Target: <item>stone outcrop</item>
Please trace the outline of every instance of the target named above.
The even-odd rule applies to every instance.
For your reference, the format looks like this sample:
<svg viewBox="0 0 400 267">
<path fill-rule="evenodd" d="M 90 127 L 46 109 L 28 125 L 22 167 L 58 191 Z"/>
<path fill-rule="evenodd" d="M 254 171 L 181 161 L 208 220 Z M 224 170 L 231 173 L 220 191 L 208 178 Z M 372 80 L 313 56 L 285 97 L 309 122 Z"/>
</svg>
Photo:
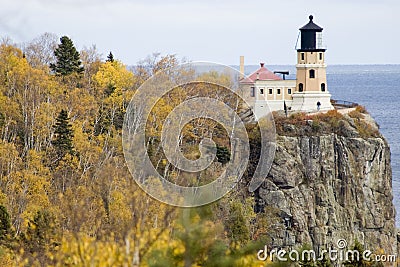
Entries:
<svg viewBox="0 0 400 267">
<path fill-rule="evenodd" d="M 273 164 L 266 180 L 256 192 L 256 199 L 258 207 L 272 206 L 280 209 L 284 230 L 274 237 L 273 246 L 282 247 L 310 244 L 316 249 L 335 247 L 338 239 L 346 239 L 350 246 L 356 240 L 364 244 L 365 248 L 372 250 L 382 249 L 387 253 L 395 254 L 397 249 L 397 240 L 391 178 L 390 149 L 384 137 L 363 138 L 357 137 L 353 134 L 345 136 L 334 133 L 324 133 L 320 135 L 286 136 L 281 133 L 277 137 L 277 147 Z"/>
</svg>

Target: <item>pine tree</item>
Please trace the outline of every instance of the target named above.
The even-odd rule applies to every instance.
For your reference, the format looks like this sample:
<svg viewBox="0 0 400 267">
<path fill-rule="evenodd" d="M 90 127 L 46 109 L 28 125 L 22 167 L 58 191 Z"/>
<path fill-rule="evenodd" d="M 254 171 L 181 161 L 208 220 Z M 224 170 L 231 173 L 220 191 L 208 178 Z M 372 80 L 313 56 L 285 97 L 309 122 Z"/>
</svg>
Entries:
<svg viewBox="0 0 400 267">
<path fill-rule="evenodd" d="M 27 241 L 28 245 L 33 252 L 44 252 L 44 248 L 49 245 L 54 245 L 51 243 L 55 242 L 55 219 L 53 215 L 49 212 L 45 210 L 41 211 L 37 211 L 33 219 L 28 222 L 28 226 L 26 234 Z"/>
<path fill-rule="evenodd" d="M 230 238 L 232 247 L 234 247 L 238 245 L 243 246 L 249 242 L 250 238 L 250 233 L 249 228 L 246 222 L 246 217 L 245 219 L 243 204 L 237 200 L 233 200 L 230 204 L 229 211 L 229 215 L 226 224 L 226 226 L 229 238 Z"/>
<path fill-rule="evenodd" d="M 114 62 L 114 57 L 111 51 L 110 52 L 109 54 L 108 54 L 106 62 Z"/>
<path fill-rule="evenodd" d="M 56 120 L 56 124 L 52 126 L 55 130 L 55 138 L 52 142 L 53 145 L 56 149 L 57 153 L 60 158 L 64 157 L 67 153 L 72 154 L 73 154 L 73 146 L 72 142 L 73 136 L 73 132 L 71 124 L 69 124 L 69 120 L 68 116 L 67 111 L 63 110 L 62 109 Z"/>
<path fill-rule="evenodd" d="M 4 206 L 0 205 L 0 240 L 6 240 L 9 236 L 11 233 L 11 228 L 10 217 L 8 213 L 6 208 Z"/>
<path fill-rule="evenodd" d="M 223 164 L 225 164 L 229 162 L 230 160 L 230 152 L 228 148 L 219 146 L 217 144 L 217 148 L 216 155 L 217 161 Z"/>
<path fill-rule="evenodd" d="M 50 66 L 51 70 L 55 72 L 57 75 L 66 76 L 71 74 L 75 72 L 79 74 L 83 72 L 83 68 L 81 65 L 80 57 L 79 53 L 76 49 L 71 39 L 66 36 L 60 37 L 60 42 L 61 42 L 55 50 L 54 54 L 57 60 L 55 64 L 51 62 Z"/>
</svg>

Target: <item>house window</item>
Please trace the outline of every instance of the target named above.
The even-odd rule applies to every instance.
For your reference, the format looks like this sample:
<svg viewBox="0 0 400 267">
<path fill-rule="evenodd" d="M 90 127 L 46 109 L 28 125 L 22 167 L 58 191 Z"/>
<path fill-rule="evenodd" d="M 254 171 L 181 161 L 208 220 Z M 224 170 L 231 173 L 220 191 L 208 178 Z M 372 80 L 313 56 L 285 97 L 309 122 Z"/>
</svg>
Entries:
<svg viewBox="0 0 400 267">
<path fill-rule="evenodd" d="M 299 85 L 299 92 L 303 92 L 303 85 L 301 82 Z"/>
<path fill-rule="evenodd" d="M 322 60 L 323 58 L 323 54 L 321 53 L 319 53 L 319 59 Z"/>
<path fill-rule="evenodd" d="M 304 60 L 305 58 L 305 57 L 304 53 L 301 53 L 301 60 Z"/>
<path fill-rule="evenodd" d="M 279 87 L 277 90 L 277 94 L 280 95 L 281 93 L 281 89 Z"/>
<path fill-rule="evenodd" d="M 292 94 L 292 89 L 291 88 L 287 88 L 289 89 L 287 90 L 288 94 Z"/>
<path fill-rule="evenodd" d="M 264 93 L 264 88 L 260 88 L 260 94 L 263 95 Z"/>
<path fill-rule="evenodd" d="M 273 89 L 269 88 L 269 90 L 268 90 L 270 95 L 274 94 L 273 93 Z"/>
<path fill-rule="evenodd" d="M 311 69 L 309 72 L 309 77 L 311 78 L 315 78 L 315 70 Z"/>
<path fill-rule="evenodd" d="M 250 94 L 251 97 L 255 97 L 255 87 L 251 87 Z"/>
<path fill-rule="evenodd" d="M 326 91 L 326 87 L 325 83 L 322 83 L 321 86 L 321 91 L 324 92 Z"/>
</svg>

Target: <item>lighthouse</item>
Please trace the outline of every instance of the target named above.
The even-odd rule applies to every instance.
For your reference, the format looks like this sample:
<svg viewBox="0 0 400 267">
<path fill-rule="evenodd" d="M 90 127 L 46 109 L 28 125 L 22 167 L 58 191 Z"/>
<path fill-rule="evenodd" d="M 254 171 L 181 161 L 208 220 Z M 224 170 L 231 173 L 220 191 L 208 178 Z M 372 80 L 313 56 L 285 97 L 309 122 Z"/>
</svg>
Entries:
<svg viewBox="0 0 400 267">
<path fill-rule="evenodd" d="M 244 76 L 244 57 L 240 57 L 240 70 L 241 74 L 239 82 L 243 96 L 252 108 L 256 118 L 257 119 L 267 115 L 269 111 L 284 110 L 310 112 L 326 111 L 334 109 L 331 103 L 331 96 L 328 90 L 326 75 L 326 70 L 325 55 L 326 49 L 323 42 L 322 34 L 323 28 L 314 23 L 314 17 L 310 14 L 308 23 L 299 29 L 300 31 L 296 47 L 297 52 L 296 79 L 286 79 L 284 76 L 290 73 L 287 71 L 271 71 L 266 68 L 265 63 L 261 62 L 258 69 L 248 76 Z"/>
<path fill-rule="evenodd" d="M 297 51 L 296 80 L 296 89 L 293 95 L 292 109 L 305 111 L 314 110 L 329 110 L 334 109 L 330 101 L 331 96 L 328 90 L 326 75 L 326 70 L 325 55 L 326 49 L 323 42 L 322 34 L 323 28 L 314 23 L 312 14 L 311 16 L 310 14 L 308 23 L 299 29 L 300 31 L 300 37 L 296 46 Z"/>
</svg>

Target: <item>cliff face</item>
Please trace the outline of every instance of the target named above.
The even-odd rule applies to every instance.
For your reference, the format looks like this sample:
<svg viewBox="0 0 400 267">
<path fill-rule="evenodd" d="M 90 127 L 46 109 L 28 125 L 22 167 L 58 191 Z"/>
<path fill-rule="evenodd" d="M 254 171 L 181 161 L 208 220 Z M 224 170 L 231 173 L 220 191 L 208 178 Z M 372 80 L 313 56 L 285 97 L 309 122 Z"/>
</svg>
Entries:
<svg viewBox="0 0 400 267">
<path fill-rule="evenodd" d="M 267 179 L 256 193 L 256 199 L 259 207 L 270 205 L 278 208 L 281 212 L 285 230 L 274 237 L 273 246 L 282 247 L 311 243 L 315 249 L 336 246 L 337 239 L 346 239 L 350 246 L 356 239 L 372 251 L 381 248 L 387 253 L 396 253 L 397 245 L 395 222 L 395 211 L 392 201 L 393 200 L 391 178 L 390 149 L 383 137 L 365 138 L 345 136 L 333 133 L 329 134 L 301 136 L 286 136 L 281 133 L 277 137 L 277 148 L 274 161 Z"/>
</svg>

